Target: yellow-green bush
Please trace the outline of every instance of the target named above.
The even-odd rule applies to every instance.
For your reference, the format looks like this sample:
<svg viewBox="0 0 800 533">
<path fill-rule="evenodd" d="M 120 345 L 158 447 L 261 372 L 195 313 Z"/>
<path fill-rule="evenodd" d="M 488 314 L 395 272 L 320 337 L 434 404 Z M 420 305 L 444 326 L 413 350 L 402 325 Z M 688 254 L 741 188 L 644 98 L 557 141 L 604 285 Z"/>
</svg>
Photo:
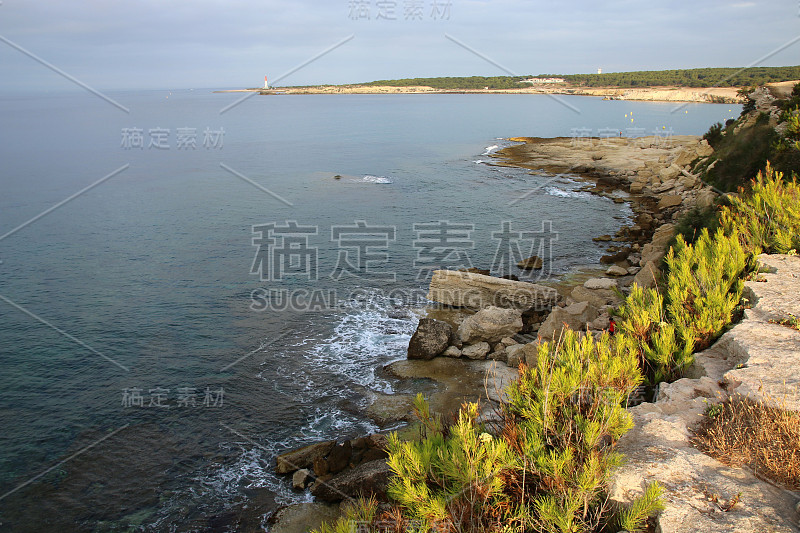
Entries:
<svg viewBox="0 0 800 533">
<path fill-rule="evenodd" d="M 775 171 L 768 163 L 765 170 L 759 173 L 752 183 L 749 192 L 739 188 L 739 196 L 730 198 L 731 205 L 723 207 L 720 216 L 722 227 L 729 233 L 737 231 L 745 248 L 756 254 L 761 252 L 772 253 L 786 253 L 793 249 L 800 251 L 800 188 L 794 175 L 791 181 L 785 181 L 783 173 Z"/>
<path fill-rule="evenodd" d="M 674 325 L 680 337 L 692 340 L 692 351 L 701 350 L 709 346 L 731 321 L 733 311 L 740 301 L 743 287 L 742 275 L 746 268 L 747 258 L 735 230 L 727 237 L 720 228 L 712 238 L 705 228 L 694 244 L 688 246 L 680 235 L 675 244 L 669 251 L 666 257 L 667 272 L 666 285 L 667 310 L 670 321 Z"/>
<path fill-rule="evenodd" d="M 613 469 L 621 463 L 621 455 L 613 449 L 618 439 L 633 426 L 625 406 L 628 398 L 642 381 L 634 346 L 613 342 L 607 334 L 598 340 L 569 331 L 558 344 L 544 343 L 539 347 L 537 366 L 523 369 L 518 380 L 506 389 L 508 400 L 501 405 L 502 429 L 493 435 L 476 423 L 478 405 L 464 404 L 455 423 L 447 428 L 438 417 L 429 413 L 427 404 L 418 396 L 416 410 L 422 428 L 419 440 L 402 442 L 395 434 L 389 440 L 389 464 L 393 473 L 388 492 L 401 514 L 394 522 L 415 531 L 468 532 L 519 532 L 548 531 L 573 533 L 623 529 L 633 531 L 642 528 L 648 516 L 660 507 L 660 487 L 655 483 L 631 506 L 623 508 L 608 503 L 607 491 Z"/>
<path fill-rule="evenodd" d="M 733 311 L 740 301 L 743 284 L 741 277 L 747 267 L 747 256 L 735 231 L 729 237 L 720 229 L 712 237 L 705 228 L 694 244 L 687 244 L 680 235 L 667 255 L 664 295 L 657 289 L 643 289 L 634 284 L 631 292 L 619 308 L 617 326 L 620 336 L 619 342 L 632 342 L 637 348 L 642 367 L 653 383 L 679 378 L 686 366 L 692 364 L 694 351 L 706 348 L 717 338 L 731 321 Z"/>
</svg>

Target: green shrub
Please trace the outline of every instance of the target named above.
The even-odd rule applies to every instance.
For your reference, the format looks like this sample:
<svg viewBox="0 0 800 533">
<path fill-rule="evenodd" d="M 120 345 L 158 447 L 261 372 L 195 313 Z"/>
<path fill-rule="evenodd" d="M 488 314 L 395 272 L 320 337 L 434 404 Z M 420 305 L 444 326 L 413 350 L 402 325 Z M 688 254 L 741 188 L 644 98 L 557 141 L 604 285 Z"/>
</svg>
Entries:
<svg viewBox="0 0 800 533">
<path fill-rule="evenodd" d="M 607 334 L 595 342 L 591 336 L 581 337 L 569 330 L 558 344 L 543 343 L 539 348 L 537 366 L 523 369 L 518 380 L 506 389 L 508 399 L 502 406 L 503 425 L 499 436 L 493 436 L 476 424 L 477 404 L 465 404 L 453 426 L 444 429 L 439 418 L 431 415 L 420 397 L 415 408 L 424 428 L 419 441 L 401 442 L 395 434 L 389 440 L 389 464 L 394 475 L 389 486 L 390 497 L 398 503 L 409 523 L 417 523 L 420 531 L 476 532 L 527 531 L 589 532 L 622 525 L 632 531 L 642 527 L 647 517 L 660 507 L 660 487 L 654 484 L 631 506 L 619 509 L 608 502 L 606 497 L 612 471 L 622 460 L 613 447 L 619 438 L 632 427 L 632 420 L 624 405 L 642 380 L 633 346 L 614 343 Z"/>
<path fill-rule="evenodd" d="M 689 244 L 679 235 L 675 245 L 671 247 L 665 259 L 666 269 L 664 295 L 657 289 L 644 289 L 635 285 L 617 311 L 617 328 L 621 336 L 618 342 L 631 342 L 636 348 L 643 371 L 652 383 L 674 380 L 682 376 L 684 369 L 693 362 L 695 351 L 704 349 L 711 344 L 731 321 L 733 311 L 740 301 L 743 284 L 741 277 L 747 267 L 747 257 L 735 232 L 727 237 L 720 228 L 712 238 L 707 229 L 703 229 L 694 244 Z"/>
<path fill-rule="evenodd" d="M 705 228 L 693 245 L 688 244 L 679 236 L 675 245 L 669 251 L 666 257 L 667 273 L 666 289 L 667 309 L 670 320 L 681 338 L 690 339 L 693 351 L 707 348 L 731 321 L 733 311 L 740 301 L 743 285 L 741 277 L 746 268 L 747 259 L 735 229 L 729 237 L 720 228 L 712 238 Z"/>
<path fill-rule="evenodd" d="M 506 417 L 504 432 L 521 460 L 508 487 L 515 496 L 512 516 L 518 530 L 570 532 L 601 530 L 620 518 L 607 503 L 606 493 L 612 472 L 621 462 L 622 456 L 613 449 L 614 443 L 633 426 L 631 417 L 625 408 L 628 398 L 642 382 L 635 351 L 630 345 L 613 342 L 606 333 L 596 342 L 589 334 L 580 338 L 576 332 L 566 331 L 559 345 L 544 343 L 539 346 L 537 367 L 525 368 L 519 379 L 507 389 L 508 401 L 504 406 Z M 643 526 L 644 521 L 657 507 L 657 499 L 650 505 L 640 500 L 641 509 L 635 506 L 628 510 L 636 520 L 628 524 L 632 530 Z"/>
<path fill-rule="evenodd" d="M 722 227 L 728 232 L 737 231 L 745 248 L 756 254 L 761 252 L 772 253 L 786 253 L 792 250 L 800 250 L 800 188 L 794 175 L 791 181 L 785 181 L 783 173 L 775 171 L 768 163 L 764 172 L 759 172 L 756 178 L 752 181 L 750 191 L 746 192 L 740 188 L 739 197 L 731 198 L 731 206 L 723 208 L 720 215 Z"/>
<path fill-rule="evenodd" d="M 703 135 L 703 139 L 705 139 L 712 148 L 716 147 L 722 139 L 723 124 L 721 122 L 717 122 L 711 126 L 707 132 Z"/>
<path fill-rule="evenodd" d="M 505 490 L 503 471 L 513 468 L 516 461 L 504 439 L 494 437 L 476 426 L 477 404 L 464 404 L 454 425 L 445 430 L 438 419 L 430 416 L 424 399 L 418 395 L 415 409 L 425 429 L 420 441 L 400 441 L 396 433 L 390 436 L 388 445 L 389 457 L 388 463 L 393 473 L 387 493 L 404 510 L 404 514 L 419 524 L 423 531 L 436 528 L 447 531 L 457 526 L 461 531 L 500 531 L 504 522 L 502 510 L 508 507 L 508 495 Z"/>
<path fill-rule="evenodd" d="M 636 349 L 641 367 L 652 384 L 680 377 L 684 368 L 693 362 L 693 343 L 688 331 L 677 329 L 668 319 L 665 309 L 663 297 L 657 289 L 644 289 L 634 284 L 629 295 L 618 309 L 616 326 L 619 333 L 617 343 L 631 343 Z"/>
</svg>

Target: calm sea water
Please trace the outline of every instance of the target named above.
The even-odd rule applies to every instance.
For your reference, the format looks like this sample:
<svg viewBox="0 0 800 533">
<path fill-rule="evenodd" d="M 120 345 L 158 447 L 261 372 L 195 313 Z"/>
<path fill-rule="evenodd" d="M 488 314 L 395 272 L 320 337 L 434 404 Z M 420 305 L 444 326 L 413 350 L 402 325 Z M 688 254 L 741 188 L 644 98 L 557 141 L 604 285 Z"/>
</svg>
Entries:
<svg viewBox="0 0 800 533">
<path fill-rule="evenodd" d="M 0 530 L 93 530 L 224 531 L 242 513 L 259 520 L 280 504 L 306 499 L 270 472 L 275 453 L 322 438 L 355 436 L 380 429 L 361 414 L 369 391 L 391 392 L 394 385 L 376 370 L 403 356 L 421 304 L 412 300 L 427 287 L 417 262 L 437 241 L 429 224 L 445 222 L 446 267 L 468 263 L 486 269 L 494 264 L 504 221 L 512 231 L 541 231 L 543 221 L 551 221 L 554 233 L 552 275 L 595 262 L 604 251 L 590 237 L 616 231 L 631 215 L 627 206 L 579 192 L 579 182 L 485 164 L 509 136 L 570 136 L 576 127 L 597 135 L 603 128 L 701 134 L 714 122 L 738 115 L 738 105 L 690 105 L 675 113 L 675 105 L 563 97 L 580 114 L 544 95 L 256 96 L 221 114 L 220 110 L 243 95 L 188 91 L 115 92 L 108 96 L 129 109 L 129 114 L 88 93 L 0 96 L 0 236 L 0 275 Z M 93 184 L 89 189 L 24 227 L 18 227 Z M 309 295 L 316 297 L 314 310 L 298 309 Z"/>
</svg>

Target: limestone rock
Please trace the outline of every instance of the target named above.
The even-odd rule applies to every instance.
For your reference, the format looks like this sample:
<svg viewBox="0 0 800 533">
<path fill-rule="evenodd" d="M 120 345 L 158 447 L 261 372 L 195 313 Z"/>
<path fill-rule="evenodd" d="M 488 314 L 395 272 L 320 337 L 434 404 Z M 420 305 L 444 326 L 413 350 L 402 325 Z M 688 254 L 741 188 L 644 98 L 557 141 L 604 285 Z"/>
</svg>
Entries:
<svg viewBox="0 0 800 533">
<path fill-rule="evenodd" d="M 276 473 L 281 474 L 286 474 L 294 472 L 300 469 L 313 467 L 315 458 L 322 458 L 328 455 L 336 444 L 335 440 L 322 442 L 313 444 L 308 446 L 279 455 L 276 459 Z"/>
<path fill-rule="evenodd" d="M 300 469 L 295 472 L 292 477 L 292 485 L 295 490 L 303 490 L 314 480 L 313 475 L 311 471 L 307 469 Z"/>
<path fill-rule="evenodd" d="M 769 321 L 786 318 L 790 314 L 800 317 L 800 257 L 784 255 L 761 255 L 758 259 L 762 267 L 766 267 L 770 271 L 759 275 L 765 282 L 748 281 L 745 285 L 755 306 L 745 311 L 745 319 L 724 335 L 730 337 L 731 347 L 729 351 L 747 362 L 744 367 L 729 370 L 724 376 L 729 391 L 773 404 L 783 402 L 785 408 L 800 412 L 800 374 L 797 370 L 800 366 L 800 332 Z"/>
<path fill-rule="evenodd" d="M 380 500 L 386 499 L 386 489 L 388 485 L 390 470 L 385 460 L 376 460 L 360 464 L 354 468 L 346 471 L 326 481 L 319 481 L 313 485 L 311 492 L 318 500 L 326 502 L 336 502 L 343 499 L 356 498 L 362 496 L 368 498 L 373 495 Z"/>
<path fill-rule="evenodd" d="M 449 346 L 442 354 L 443 356 L 450 357 L 459 358 L 462 354 L 461 349 L 460 349 L 455 346 Z"/>
<path fill-rule="evenodd" d="M 543 265 L 543 260 L 539 257 L 534 255 L 526 259 L 521 260 L 517 263 L 517 267 L 521 269 L 526 270 L 541 269 Z"/>
<path fill-rule="evenodd" d="M 339 506 L 320 503 L 300 503 L 285 507 L 276 512 L 275 516 L 269 520 L 273 523 L 269 529 L 271 533 L 306 533 L 309 531 L 316 530 L 321 526 L 323 522 L 330 523 L 336 520 L 339 515 Z"/>
<path fill-rule="evenodd" d="M 546 340 L 558 339 L 565 325 L 570 328 L 576 331 L 582 330 L 587 323 L 593 320 L 597 317 L 597 310 L 587 302 L 579 302 L 563 308 L 554 308 L 540 328 L 539 332 L 539 336 Z"/>
<path fill-rule="evenodd" d="M 709 207 L 713 205 L 717 195 L 712 189 L 708 188 L 701 190 L 698 194 L 696 199 L 696 203 L 697 207 L 704 208 Z"/>
<path fill-rule="evenodd" d="M 409 344 L 407 354 L 408 359 L 421 359 L 428 360 L 440 354 L 448 347 L 451 336 L 453 333 L 452 328 L 448 323 L 430 318 L 422 318 L 419 323 L 418 328 L 411 338 Z"/>
<path fill-rule="evenodd" d="M 713 154 L 714 151 L 712 147 L 708 144 L 707 140 L 703 139 L 699 143 L 696 148 L 696 152 L 699 157 L 707 157 Z"/>
<path fill-rule="evenodd" d="M 666 168 L 662 169 L 659 173 L 659 178 L 661 179 L 662 183 L 671 180 L 675 179 L 681 173 L 681 169 L 673 164 Z"/>
<path fill-rule="evenodd" d="M 476 344 L 465 346 L 462 350 L 462 355 L 470 359 L 484 359 L 490 351 L 490 345 L 486 342 L 479 342 Z"/>
<path fill-rule="evenodd" d="M 532 342 L 532 343 L 512 345 L 506 349 L 507 358 L 506 363 L 509 367 L 517 368 L 521 362 L 529 366 L 533 366 L 536 364 L 538 357 L 538 342 Z"/>
<path fill-rule="evenodd" d="M 330 473 L 335 474 L 343 470 L 348 467 L 352 453 L 352 446 L 350 441 L 346 441 L 340 445 L 338 444 L 333 447 L 327 457 L 327 472 Z"/>
<path fill-rule="evenodd" d="M 671 207 L 679 206 L 683 202 L 683 198 L 679 195 L 663 195 L 659 201 L 658 205 L 658 209 L 661 210 Z"/>
<path fill-rule="evenodd" d="M 687 147 L 680 152 L 675 160 L 673 164 L 679 167 L 683 167 L 693 162 L 698 156 L 696 151 Z"/>
<path fill-rule="evenodd" d="M 626 269 L 616 265 L 613 265 L 607 269 L 606 274 L 606 275 L 619 276 L 623 276 L 628 275 L 628 271 Z"/>
<path fill-rule="evenodd" d="M 635 276 L 633 283 L 643 288 L 651 288 L 656 286 L 657 282 L 657 276 L 661 273 L 657 266 L 653 261 L 648 261 Z"/>
<path fill-rule="evenodd" d="M 512 345 L 519 344 L 517 341 L 510 337 L 505 337 L 501 339 L 500 343 L 501 343 L 507 347 Z"/>
<path fill-rule="evenodd" d="M 518 333 L 523 328 L 523 324 L 520 311 L 491 306 L 479 311 L 462 322 L 457 331 L 458 338 L 465 344 L 472 344 L 483 341 L 490 342 L 495 342 Z"/>
<path fill-rule="evenodd" d="M 666 247 L 675 234 L 675 229 L 673 224 L 664 224 L 655 231 L 650 243 L 645 244 L 642 250 L 640 264 L 642 266 L 651 261 L 657 263 L 663 258 L 666 252 Z"/>
<path fill-rule="evenodd" d="M 478 310 L 490 306 L 495 306 L 525 311 L 533 309 L 544 310 L 555 304 L 558 297 L 557 292 L 552 288 L 531 283 L 509 280 L 478 274 L 445 270 L 436 270 L 432 277 L 427 299 L 444 304 Z"/>
<path fill-rule="evenodd" d="M 588 289 L 583 286 L 576 286 L 571 293 L 571 298 L 576 302 L 588 302 L 592 307 L 599 308 L 606 305 L 617 305 L 621 300 L 614 290 L 610 289 Z"/>
<path fill-rule="evenodd" d="M 584 282 L 584 287 L 591 290 L 600 289 L 608 289 L 617 288 L 617 281 L 609 278 L 592 278 Z"/>
</svg>

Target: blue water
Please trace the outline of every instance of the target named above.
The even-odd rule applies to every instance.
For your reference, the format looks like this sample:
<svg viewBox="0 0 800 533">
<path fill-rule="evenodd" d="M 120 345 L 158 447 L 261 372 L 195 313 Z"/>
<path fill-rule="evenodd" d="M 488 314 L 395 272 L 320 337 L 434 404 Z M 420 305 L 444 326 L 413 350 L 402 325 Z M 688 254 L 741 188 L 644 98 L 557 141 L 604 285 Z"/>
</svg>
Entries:
<svg viewBox="0 0 800 533">
<path fill-rule="evenodd" d="M 542 95 L 402 95 L 256 96 L 221 114 L 220 110 L 243 96 L 199 91 L 114 92 L 108 96 L 131 110 L 129 114 L 88 93 L 0 96 L 0 236 L 12 230 L 116 170 L 120 172 L 0 241 L 0 428 L 0 530 L 222 530 L 236 512 L 265 517 L 279 504 L 302 499 L 270 472 L 275 453 L 320 438 L 354 436 L 381 429 L 361 414 L 368 390 L 391 392 L 394 385 L 375 372 L 385 363 L 403 357 L 427 283 L 417 272 L 414 224 L 441 222 L 473 225 L 464 254 L 475 267 L 490 268 L 498 246 L 492 235 L 508 220 L 514 230 L 539 231 L 546 219 L 557 233 L 550 273 L 556 276 L 597 261 L 604 249 L 590 237 L 615 231 L 631 216 L 628 206 L 578 192 L 580 182 L 488 165 L 487 149 L 512 136 L 569 136 L 574 128 L 671 130 L 676 134 L 703 134 L 710 124 L 739 114 L 738 105 L 690 105 L 676 113 L 674 104 L 610 101 L 581 97 L 561 97 L 580 113 Z M 287 226 L 289 220 L 315 230 L 294 261 L 317 255 L 317 276 L 299 275 L 291 263 L 282 279 L 262 279 L 254 273 L 253 225 Z M 342 249 L 356 265 L 358 248 L 344 248 L 332 239 L 332 226 L 355 226 L 357 221 L 396 232 L 372 241 L 370 272 L 395 275 L 389 280 L 347 274 L 331 279 Z M 330 296 L 327 308 L 304 311 L 278 305 L 259 311 L 253 292 L 270 290 Z M 124 129 L 142 128 L 144 148 L 126 148 Z M 196 148 L 178 148 L 178 128 L 194 129 Z M 149 144 L 159 133 L 151 130 L 170 129 L 162 150 Z M 144 406 L 126 405 L 139 388 Z M 204 147 L 206 128 L 212 136 Z"/>
</svg>

